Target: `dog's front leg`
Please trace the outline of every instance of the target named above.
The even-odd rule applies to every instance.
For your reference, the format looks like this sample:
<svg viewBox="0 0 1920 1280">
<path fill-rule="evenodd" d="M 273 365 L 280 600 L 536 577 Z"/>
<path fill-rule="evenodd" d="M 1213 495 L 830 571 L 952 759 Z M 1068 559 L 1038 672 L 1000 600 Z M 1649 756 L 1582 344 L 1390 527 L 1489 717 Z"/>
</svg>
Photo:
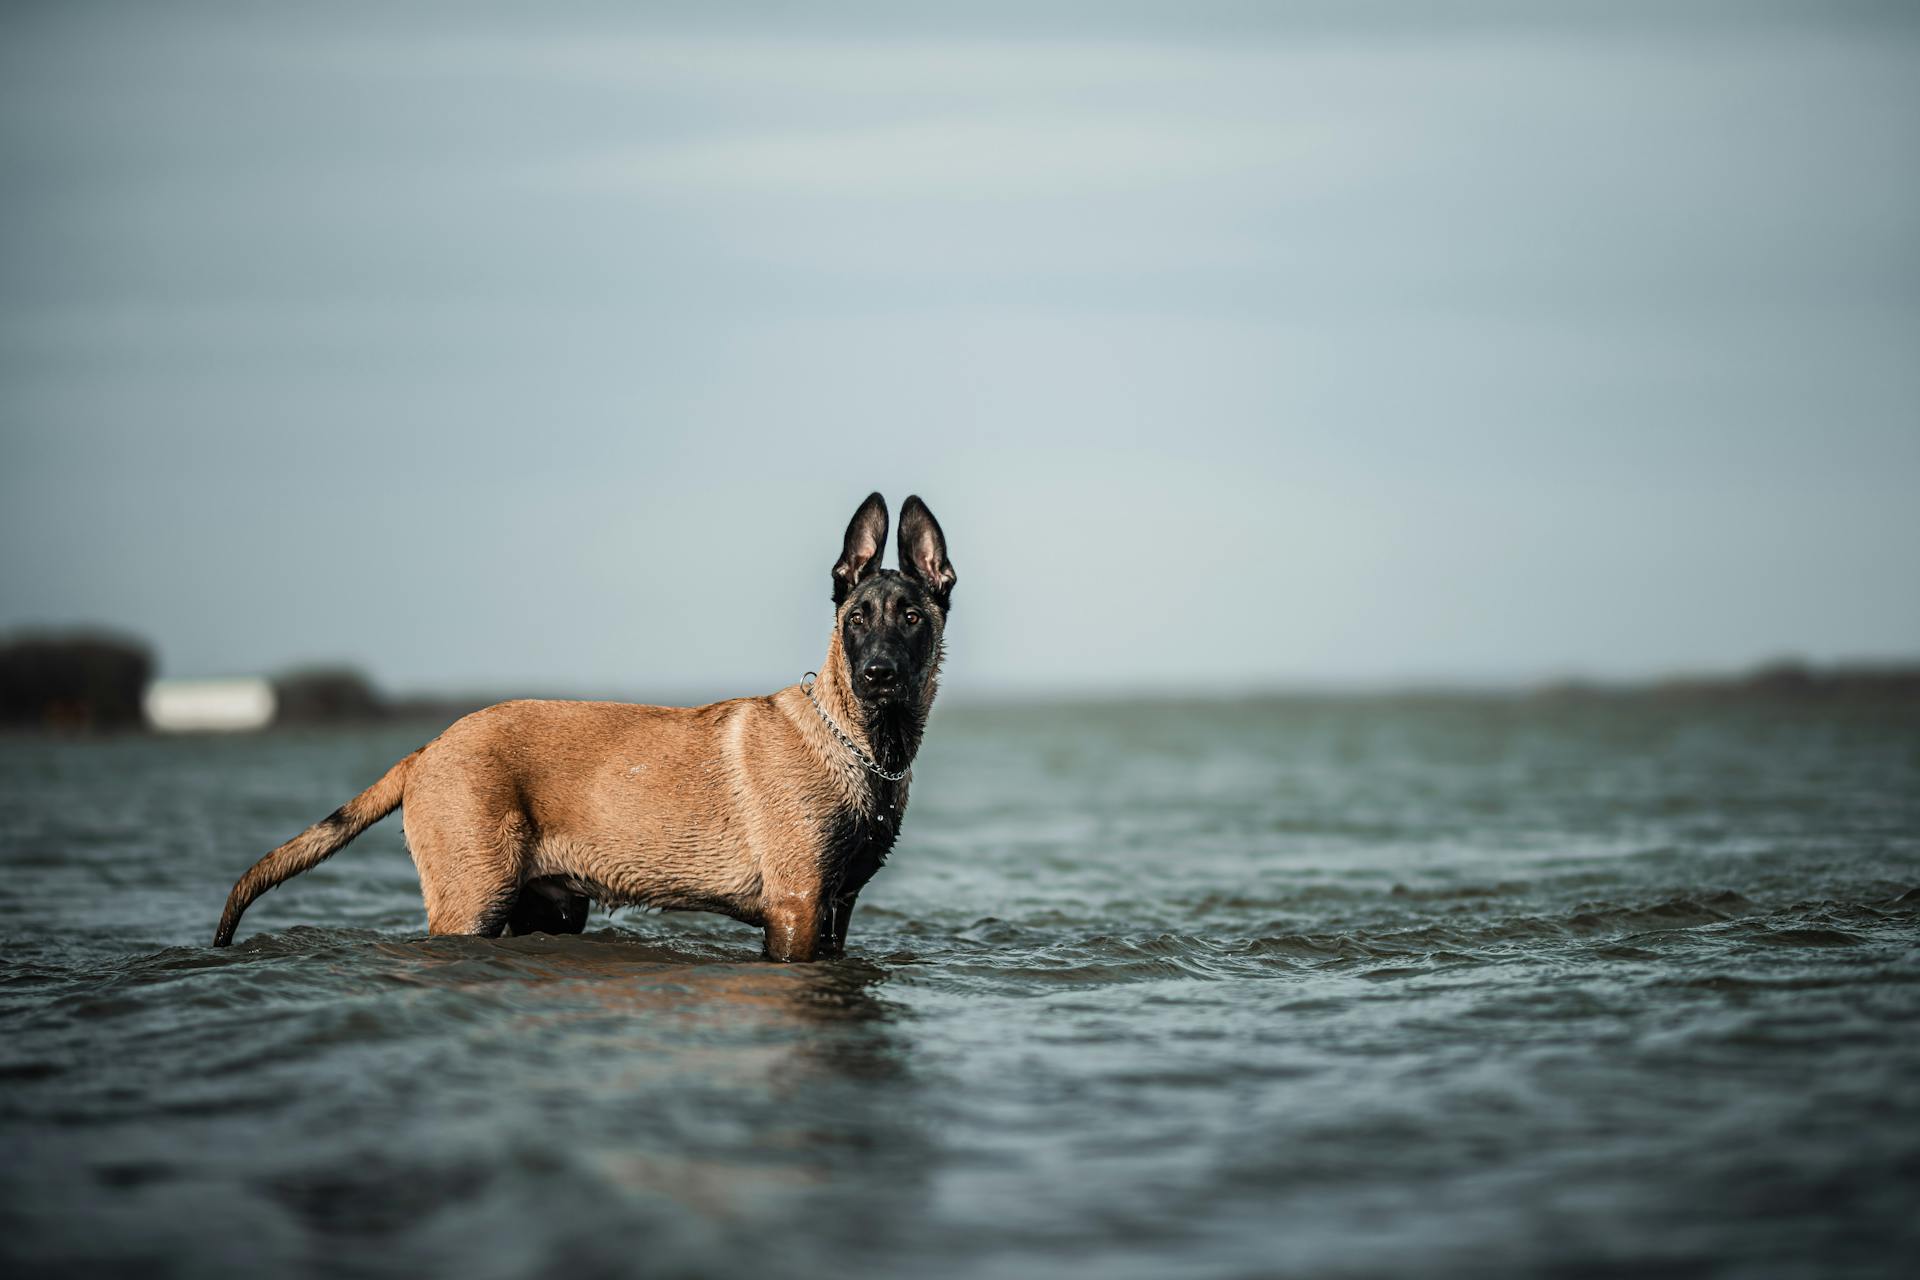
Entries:
<svg viewBox="0 0 1920 1280">
<path fill-rule="evenodd" d="M 827 935 L 823 940 L 823 945 L 829 955 L 843 956 L 851 917 L 858 897 L 857 891 L 837 898 L 831 904 Z"/>
<path fill-rule="evenodd" d="M 808 962 L 820 957 L 825 943 L 829 942 L 823 924 L 823 904 L 818 894 L 790 893 L 771 898 L 765 910 L 765 955 L 772 960 L 782 962 Z"/>
</svg>

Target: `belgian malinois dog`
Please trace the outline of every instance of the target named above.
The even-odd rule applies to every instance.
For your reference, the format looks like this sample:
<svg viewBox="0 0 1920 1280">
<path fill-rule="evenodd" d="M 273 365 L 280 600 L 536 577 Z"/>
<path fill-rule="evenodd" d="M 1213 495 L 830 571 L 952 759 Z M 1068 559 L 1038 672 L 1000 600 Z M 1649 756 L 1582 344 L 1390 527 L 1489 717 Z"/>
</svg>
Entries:
<svg viewBox="0 0 1920 1280">
<path fill-rule="evenodd" d="M 600 702 L 525 700 L 502 703 L 467 716 L 395 765 L 372 787 L 254 864 L 231 891 L 213 945 L 228 945 L 244 910 L 263 893 L 331 856 L 374 823 L 404 804 L 403 831 L 420 879 L 431 933 L 480 935 L 580 932 L 590 903 L 719 912 L 765 930 L 765 955 L 777 961 L 806 961 L 841 953 L 857 896 L 890 852 L 907 805 L 909 773 L 935 693 L 955 577 L 940 526 L 919 496 L 905 500 L 899 528 L 899 571 L 879 568 L 889 523 L 885 500 L 874 492 L 854 514 L 832 573 L 836 623 L 817 676 L 768 695 L 685 709 Z"/>
</svg>

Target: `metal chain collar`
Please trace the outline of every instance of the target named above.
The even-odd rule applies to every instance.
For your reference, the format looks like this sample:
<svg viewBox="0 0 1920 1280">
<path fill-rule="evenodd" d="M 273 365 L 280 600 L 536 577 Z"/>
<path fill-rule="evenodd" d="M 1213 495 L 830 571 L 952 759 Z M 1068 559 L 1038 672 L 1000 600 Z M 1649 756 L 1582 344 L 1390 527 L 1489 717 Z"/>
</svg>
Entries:
<svg viewBox="0 0 1920 1280">
<path fill-rule="evenodd" d="M 909 775 L 910 767 L 894 772 L 883 768 L 846 734 L 824 709 L 814 695 L 813 688 L 818 672 L 808 671 L 803 676 L 800 686 L 824 723 L 846 749 L 854 755 L 868 771 L 888 781 L 900 781 Z"/>
</svg>

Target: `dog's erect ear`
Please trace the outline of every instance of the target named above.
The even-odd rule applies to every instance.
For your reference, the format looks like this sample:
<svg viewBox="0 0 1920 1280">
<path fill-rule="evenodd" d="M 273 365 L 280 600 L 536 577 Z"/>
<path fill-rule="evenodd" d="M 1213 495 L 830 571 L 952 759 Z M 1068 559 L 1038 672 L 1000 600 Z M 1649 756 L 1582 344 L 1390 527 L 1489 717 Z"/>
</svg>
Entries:
<svg viewBox="0 0 1920 1280">
<path fill-rule="evenodd" d="M 957 576 L 948 558 L 944 537 L 938 522 L 922 500 L 914 494 L 903 505 L 899 530 L 899 561 L 901 569 L 919 579 L 943 608 L 947 608 Z"/>
<path fill-rule="evenodd" d="M 879 557 L 884 547 L 889 525 L 889 516 L 885 500 L 879 492 L 873 492 L 856 512 L 848 525 L 840 558 L 832 570 L 834 581 L 834 602 L 837 607 L 863 578 L 878 568 Z"/>
</svg>

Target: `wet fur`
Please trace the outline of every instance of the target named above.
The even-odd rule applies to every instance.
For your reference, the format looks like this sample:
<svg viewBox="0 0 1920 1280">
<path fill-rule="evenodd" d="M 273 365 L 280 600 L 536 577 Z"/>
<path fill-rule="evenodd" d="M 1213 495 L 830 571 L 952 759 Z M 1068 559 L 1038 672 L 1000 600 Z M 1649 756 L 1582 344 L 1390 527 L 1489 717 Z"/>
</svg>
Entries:
<svg viewBox="0 0 1920 1280">
<path fill-rule="evenodd" d="M 841 952 L 858 895 L 890 853 L 907 805 L 907 781 L 889 782 L 868 771 L 829 730 L 799 684 L 771 694 L 686 709 L 598 702 L 514 701 L 476 711 L 406 758 L 360 796 L 262 859 L 233 887 L 214 944 L 229 944 L 243 912 L 259 895 L 327 858 L 377 820 L 404 804 L 403 829 L 419 874 L 431 932 L 496 936 L 504 932 L 579 932 L 589 903 L 719 912 L 765 930 L 765 954 L 777 960 L 808 960 Z M 835 627 L 812 692 L 829 715 L 883 768 L 904 769 L 916 755 L 935 694 L 954 574 L 937 523 L 916 496 L 902 507 L 899 572 L 877 568 L 887 529 L 885 502 L 875 493 L 856 513 L 834 571 Z M 899 670 L 892 697 L 874 693 L 862 672 Z"/>
</svg>

